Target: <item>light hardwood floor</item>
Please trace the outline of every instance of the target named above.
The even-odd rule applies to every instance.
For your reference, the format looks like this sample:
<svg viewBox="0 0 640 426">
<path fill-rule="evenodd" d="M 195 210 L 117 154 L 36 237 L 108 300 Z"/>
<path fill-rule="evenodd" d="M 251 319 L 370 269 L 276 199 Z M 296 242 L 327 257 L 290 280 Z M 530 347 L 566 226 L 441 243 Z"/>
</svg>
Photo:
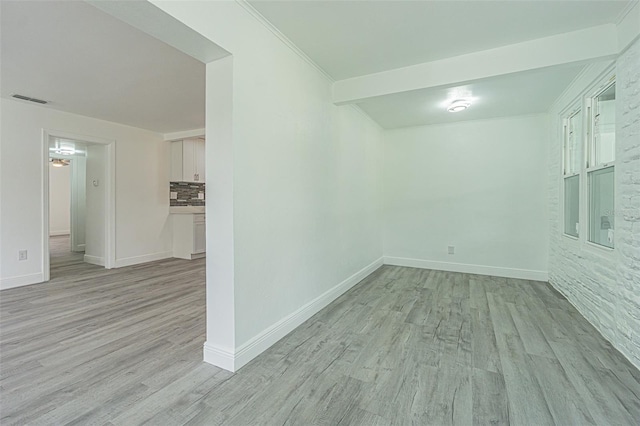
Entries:
<svg viewBox="0 0 640 426">
<path fill-rule="evenodd" d="M 529 425 L 640 424 L 640 373 L 603 339 L 559 294 L 544 283 L 397 267 L 384 266 L 234 375 L 201 362 L 204 337 L 204 260 L 189 261 L 174 259 L 108 271 L 61 255 L 50 283 L 3 291 L 0 296 L 2 424 L 193 425 L 430 424 L 525 424 Z"/>
</svg>

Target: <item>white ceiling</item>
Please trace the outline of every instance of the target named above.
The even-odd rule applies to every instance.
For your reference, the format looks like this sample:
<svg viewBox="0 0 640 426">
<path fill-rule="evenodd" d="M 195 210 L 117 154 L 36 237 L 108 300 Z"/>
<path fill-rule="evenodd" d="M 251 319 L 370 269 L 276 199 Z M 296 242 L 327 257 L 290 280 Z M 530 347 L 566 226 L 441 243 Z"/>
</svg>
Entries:
<svg viewBox="0 0 640 426">
<path fill-rule="evenodd" d="M 514 0 L 492 1 L 477 0 L 465 1 L 404 1 L 398 0 L 376 1 L 289 1 L 249 0 L 252 6 L 320 67 L 337 81 L 500 47 L 615 22 L 633 1 L 622 0 L 590 1 L 532 1 Z M 445 102 L 454 97 L 451 93 L 456 86 L 437 87 L 379 96 L 357 103 L 361 108 L 384 128 L 394 128 L 545 112 L 582 69 L 585 64 L 565 65 L 465 82 L 458 90 L 464 89 L 476 100 L 470 109 L 457 113 L 447 113 Z"/>
<path fill-rule="evenodd" d="M 368 115 L 385 128 L 394 128 L 500 117 L 512 115 L 520 115 L 546 112 L 554 101 L 572 81 L 584 66 L 576 66 L 557 67 L 479 80 L 465 85 L 412 91 L 375 98 L 358 104 Z M 473 99 L 472 105 L 466 110 L 455 113 L 448 112 L 447 107 L 453 99 L 468 97 Z"/>
<path fill-rule="evenodd" d="M 2 0 L 1 5 L 1 97 L 8 97 L 15 93 L 51 101 L 47 107 L 164 133 L 203 128 L 205 123 L 205 64 L 101 11 L 88 3 L 76 1 L 49 1 L 39 2 Z"/>
<path fill-rule="evenodd" d="M 249 0 L 252 6 L 334 79 L 339 80 L 493 48 L 608 23 L 613 23 L 628 4 L 629 0 L 533 1 L 512 0 L 492 1 L 404 1 L 398 0 L 376 1 L 283 1 Z"/>
<path fill-rule="evenodd" d="M 1 0 L 1 29 L 2 75 L 0 96 L 7 97 L 15 93 L 51 101 L 47 107 L 167 133 L 204 127 L 205 66 L 201 62 L 85 2 L 71 1 L 52 1 L 38 2 Z M 487 1 L 480 0 L 466 1 L 265 1 L 255 0 L 252 5 L 317 64 L 337 80 L 465 54 L 616 21 L 629 2 L 612 0 L 600 1 L 527 1 L 521 0 Z M 438 87 L 378 97 L 359 103 L 360 107 L 385 128 L 391 128 L 520 114 L 544 112 L 580 70 L 580 66 L 563 66 L 464 83 L 478 101 L 468 110 L 457 114 L 447 113 L 443 104 L 453 87 Z M 163 28 L 144 31 L 154 35 L 170 24 L 142 9 L 138 14 Z M 149 5 L 145 2 L 98 3 L 99 8 L 119 16 L 107 6 Z M 190 46 L 198 35 L 186 34 Z M 227 53 L 213 48 L 213 54 L 223 56 Z"/>
</svg>

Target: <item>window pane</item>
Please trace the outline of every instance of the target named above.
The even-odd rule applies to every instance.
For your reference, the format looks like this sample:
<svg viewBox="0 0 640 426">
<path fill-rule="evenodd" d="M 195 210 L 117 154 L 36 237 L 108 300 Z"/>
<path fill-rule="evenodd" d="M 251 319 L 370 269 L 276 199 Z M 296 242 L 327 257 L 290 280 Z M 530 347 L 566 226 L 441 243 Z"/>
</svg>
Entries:
<svg viewBox="0 0 640 426">
<path fill-rule="evenodd" d="M 597 166 L 614 161 L 615 157 L 615 85 L 612 85 L 596 98 L 594 108 L 595 115 L 594 118 L 594 141 L 592 157 L 589 166 L 592 167 Z"/>
<path fill-rule="evenodd" d="M 564 233 L 578 238 L 579 232 L 579 175 L 565 178 L 564 183 Z"/>
<path fill-rule="evenodd" d="M 580 169 L 580 151 L 582 136 L 582 116 L 581 111 L 578 111 L 568 119 L 565 137 L 565 174 L 568 175 L 578 173 Z"/>
<path fill-rule="evenodd" d="M 589 173 L 589 241 L 608 247 L 613 248 L 614 212 L 614 168 L 610 167 Z"/>
</svg>

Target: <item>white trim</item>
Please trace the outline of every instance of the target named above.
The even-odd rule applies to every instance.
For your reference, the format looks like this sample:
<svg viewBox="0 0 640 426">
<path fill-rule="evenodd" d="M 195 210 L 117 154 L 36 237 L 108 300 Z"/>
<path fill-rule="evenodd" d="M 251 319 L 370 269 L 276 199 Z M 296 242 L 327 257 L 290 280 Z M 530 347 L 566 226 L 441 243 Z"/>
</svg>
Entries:
<svg viewBox="0 0 640 426">
<path fill-rule="evenodd" d="M 609 247 L 586 239 L 585 243 L 585 247 L 590 247 L 595 249 L 602 250 L 606 253 L 613 253 L 615 249 L 615 247 Z"/>
<path fill-rule="evenodd" d="M 234 353 L 230 351 L 221 349 L 216 347 L 212 345 L 205 341 L 203 351 L 203 358 L 204 362 L 211 364 L 231 372 L 235 372 L 239 367 L 236 368 L 236 363 Z"/>
<path fill-rule="evenodd" d="M 417 259 L 384 256 L 384 263 L 387 265 L 402 266 L 445 271 L 452 272 L 458 272 L 501 277 L 522 279 L 540 281 L 548 281 L 548 271 L 531 270 L 502 267 L 458 263 Z"/>
<path fill-rule="evenodd" d="M 629 1 L 623 9 L 618 15 L 615 20 L 616 25 L 620 25 L 629 13 L 638 5 L 638 1 Z"/>
<path fill-rule="evenodd" d="M 612 162 L 605 163 L 585 169 L 586 172 L 589 173 L 595 172 L 601 170 L 615 167 L 615 161 L 610 161 Z"/>
<path fill-rule="evenodd" d="M 92 264 L 100 266 L 105 266 L 105 258 L 103 257 L 93 256 L 84 254 L 83 261 L 86 263 Z"/>
<path fill-rule="evenodd" d="M 563 232 L 562 235 L 562 236 L 567 238 L 571 240 L 578 241 L 579 241 L 579 237 L 576 237 L 574 236 Z"/>
<path fill-rule="evenodd" d="M 44 128 L 42 131 L 42 144 L 41 149 L 42 154 L 41 163 L 43 164 L 41 186 L 41 191 L 42 209 L 41 213 L 42 221 L 41 227 L 42 267 L 42 281 L 50 281 L 50 249 L 49 245 L 50 231 L 50 202 L 49 198 L 50 187 L 49 183 L 50 177 L 50 172 L 49 159 L 50 155 L 49 146 L 50 134 Z"/>
<path fill-rule="evenodd" d="M 150 254 L 128 257 L 126 258 L 116 259 L 114 266 L 116 268 L 124 267 L 138 264 L 160 260 L 170 258 L 172 257 L 172 251 L 168 251 L 164 252 L 159 252 Z"/>
<path fill-rule="evenodd" d="M 258 21 L 267 29 L 271 32 L 296 54 L 320 73 L 325 78 L 332 84 L 336 81 L 329 74 L 300 49 L 286 36 L 268 20 L 246 0 L 236 0 L 237 3 Z"/>
<path fill-rule="evenodd" d="M 606 74 L 615 71 L 615 60 L 594 63 L 587 65 L 572 81 L 562 93 L 552 104 L 548 111 L 557 112 L 562 116 L 566 114 L 568 109 L 575 103 L 580 101 L 588 93 L 590 89 L 584 89 L 585 86 L 591 88 L 593 87 L 595 81 L 600 81 Z"/>
<path fill-rule="evenodd" d="M 60 231 L 51 231 L 49 232 L 49 236 L 59 236 L 70 235 L 70 230 L 62 230 Z"/>
<path fill-rule="evenodd" d="M 297 55 L 310 65 L 324 77 L 329 83 L 333 84 L 336 80 L 330 75 L 312 59 L 300 49 L 285 35 L 246 0 L 236 0 L 236 2 L 248 12 L 265 27 L 271 32 Z M 380 129 L 385 130 L 382 126 L 357 105 L 356 103 L 351 104 L 353 109 L 374 124 Z M 169 140 L 166 134 L 165 136 L 165 140 Z"/>
<path fill-rule="evenodd" d="M 205 136 L 205 128 L 197 129 L 168 133 L 164 134 L 163 137 L 165 141 L 173 141 L 180 140 L 188 138 L 200 137 Z"/>
<path fill-rule="evenodd" d="M 37 273 L 35 274 L 31 274 L 20 276 L 5 278 L 0 279 L 0 290 L 4 290 L 12 288 L 41 283 L 45 280 L 42 273 Z"/>
<path fill-rule="evenodd" d="M 379 258 L 340 283 L 267 328 L 240 346 L 233 352 L 205 343 L 204 348 L 204 361 L 233 372 L 238 370 L 303 323 L 383 265 L 383 258 Z"/>
</svg>

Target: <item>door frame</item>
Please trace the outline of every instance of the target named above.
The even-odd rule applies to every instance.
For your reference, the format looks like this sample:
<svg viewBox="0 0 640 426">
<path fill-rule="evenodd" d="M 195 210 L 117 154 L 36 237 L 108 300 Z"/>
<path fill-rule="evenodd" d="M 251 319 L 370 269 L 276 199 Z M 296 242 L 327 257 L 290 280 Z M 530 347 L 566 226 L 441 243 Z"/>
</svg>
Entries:
<svg viewBox="0 0 640 426">
<path fill-rule="evenodd" d="M 49 186 L 49 147 L 50 139 L 54 137 L 92 144 L 104 145 L 105 149 L 105 169 L 106 173 L 105 180 L 105 222 L 104 237 L 105 269 L 112 269 L 115 264 L 115 237 L 116 233 L 115 216 L 115 140 L 112 140 L 94 136 L 75 134 L 63 131 L 42 129 L 42 185 L 41 189 L 42 195 L 42 210 L 41 215 L 43 219 L 42 223 L 43 281 L 49 281 L 50 277 L 49 222 L 50 217 L 49 210 L 50 199 Z"/>
<path fill-rule="evenodd" d="M 79 168 L 82 167 L 85 173 L 82 174 L 84 182 L 83 186 L 85 201 L 85 210 L 86 210 L 86 156 L 80 160 L 80 157 L 76 157 L 71 160 L 70 167 L 71 165 L 70 176 L 71 180 L 70 185 L 70 244 L 72 252 L 85 252 L 85 244 L 78 244 L 77 225 L 79 218 L 78 212 L 79 206 L 78 200 L 80 192 L 78 188 L 79 174 Z M 78 164 L 85 163 L 81 166 Z"/>
</svg>

